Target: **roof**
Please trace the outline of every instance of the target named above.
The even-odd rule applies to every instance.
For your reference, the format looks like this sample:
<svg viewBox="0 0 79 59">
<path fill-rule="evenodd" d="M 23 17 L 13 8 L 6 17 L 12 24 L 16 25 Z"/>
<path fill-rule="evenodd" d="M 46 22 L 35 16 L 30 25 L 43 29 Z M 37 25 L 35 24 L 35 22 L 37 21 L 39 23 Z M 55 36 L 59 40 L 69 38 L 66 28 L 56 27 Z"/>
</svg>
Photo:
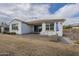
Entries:
<svg viewBox="0 0 79 59">
<path fill-rule="evenodd" d="M 9 23 L 13 22 L 15 20 L 22 22 L 26 22 L 25 23 L 27 22 L 20 19 L 14 19 L 9 22 Z"/>
<path fill-rule="evenodd" d="M 25 23 L 30 24 L 41 24 L 43 22 L 47 23 L 54 22 L 58 22 L 59 21 L 64 22 L 66 20 L 64 19 L 30 19 L 32 20 L 28 19 L 22 19 L 16 18 L 14 19 L 10 22 L 10 23 L 15 20 Z"/>
</svg>

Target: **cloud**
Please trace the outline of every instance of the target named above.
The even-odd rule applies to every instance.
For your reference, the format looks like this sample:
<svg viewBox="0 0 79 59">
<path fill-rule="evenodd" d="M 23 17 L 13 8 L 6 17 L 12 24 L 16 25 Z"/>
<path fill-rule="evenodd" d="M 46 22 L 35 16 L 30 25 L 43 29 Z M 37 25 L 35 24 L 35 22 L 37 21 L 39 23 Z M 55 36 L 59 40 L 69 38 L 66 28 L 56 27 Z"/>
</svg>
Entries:
<svg viewBox="0 0 79 59">
<path fill-rule="evenodd" d="M 28 3 L 24 4 L 26 3 L 22 4 L 21 3 L 16 5 L 17 7 L 17 9 L 28 11 L 30 9 L 31 5 L 32 4 Z"/>
<path fill-rule="evenodd" d="M 57 11 L 53 14 L 51 15 L 50 16 L 49 9 L 51 6 L 52 5 L 48 4 L 44 3 L 46 4 L 42 3 L 41 4 L 39 3 L 32 4 L 31 2 L 31 4 L 27 3 L 3 3 L 1 4 L 0 5 L 0 19 L 1 17 L 0 21 L 4 19 L 6 22 L 7 20 L 5 19 L 8 19 L 8 21 L 11 20 L 16 17 L 21 18 L 29 19 L 38 18 L 38 19 L 43 18 L 70 18 L 75 15 L 79 13 L 79 4 L 67 4 L 63 7 L 62 7 Z"/>
<path fill-rule="evenodd" d="M 46 15 L 49 15 L 49 12 L 50 4 L 42 4 L 38 3 L 36 4 L 22 3 L 4 3 L 0 4 L 0 19 L 1 17 L 0 21 L 4 20 L 3 21 L 5 20 L 6 22 L 8 18 L 8 22 L 9 20 L 13 20 L 11 19 L 17 17 L 22 18 L 29 19 L 30 18 L 31 19 L 37 17 L 38 18 L 42 17 Z"/>
<path fill-rule="evenodd" d="M 65 18 L 67 20 L 64 22 L 64 25 L 72 24 L 73 23 L 79 22 L 79 4 L 68 4 L 58 10 L 58 11 L 57 11 L 52 15 L 53 17 Z M 77 17 L 75 15 L 77 15 Z M 75 16 L 75 17 L 74 16 Z"/>
<path fill-rule="evenodd" d="M 0 8 L 0 12 L 2 12 L 2 13 L 12 16 L 13 17 L 17 16 L 16 17 L 20 16 L 18 17 L 23 17 L 23 16 L 27 18 L 27 15 L 29 17 L 36 16 L 40 16 L 49 14 L 48 9 L 50 7 L 49 4 L 27 4 L 29 3 L 25 4 L 26 3 L 22 4 L 20 3 L 18 4 L 0 4 L 1 5 Z"/>
<path fill-rule="evenodd" d="M 70 18 L 75 15 L 79 13 L 79 4 L 68 4 L 66 5 L 58 10 L 58 11 L 55 12 L 54 16 L 59 17 L 66 18 Z"/>
</svg>

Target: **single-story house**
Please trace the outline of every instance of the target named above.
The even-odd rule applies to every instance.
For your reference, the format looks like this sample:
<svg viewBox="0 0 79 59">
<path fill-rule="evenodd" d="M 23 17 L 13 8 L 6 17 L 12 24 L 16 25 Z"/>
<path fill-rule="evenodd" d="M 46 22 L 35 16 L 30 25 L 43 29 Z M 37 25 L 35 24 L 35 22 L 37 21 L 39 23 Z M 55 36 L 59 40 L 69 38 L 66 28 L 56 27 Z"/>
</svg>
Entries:
<svg viewBox="0 0 79 59">
<path fill-rule="evenodd" d="M 73 29 L 79 29 L 79 23 L 75 23 L 70 25 L 72 28 Z"/>
<path fill-rule="evenodd" d="M 10 24 L 9 28 L 10 32 L 15 32 L 16 34 L 20 34 L 33 33 L 39 33 L 41 35 L 54 35 L 58 34 L 60 36 L 64 35 L 63 34 L 63 21 L 64 23 L 65 19 L 44 19 L 36 20 L 28 21 L 24 21 L 19 19 L 15 19 L 11 21 Z"/>
<path fill-rule="evenodd" d="M 9 32 L 9 25 L 8 25 L 5 23 L 1 23 L 0 26 L 0 33 Z"/>
<path fill-rule="evenodd" d="M 79 26 L 75 26 L 73 27 L 71 28 L 73 29 L 79 29 Z"/>
</svg>

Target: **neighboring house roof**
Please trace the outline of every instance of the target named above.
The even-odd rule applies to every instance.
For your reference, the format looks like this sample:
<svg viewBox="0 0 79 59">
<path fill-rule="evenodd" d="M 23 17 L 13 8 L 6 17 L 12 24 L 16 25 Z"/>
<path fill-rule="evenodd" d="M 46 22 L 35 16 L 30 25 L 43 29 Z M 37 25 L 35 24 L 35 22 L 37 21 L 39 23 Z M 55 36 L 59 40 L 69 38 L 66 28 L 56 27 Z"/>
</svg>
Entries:
<svg viewBox="0 0 79 59">
<path fill-rule="evenodd" d="M 10 27 L 5 23 L 1 23 L 0 26 L 1 27 Z"/>
<path fill-rule="evenodd" d="M 69 26 L 75 27 L 79 27 L 79 23 L 75 23 L 70 25 Z"/>
</svg>

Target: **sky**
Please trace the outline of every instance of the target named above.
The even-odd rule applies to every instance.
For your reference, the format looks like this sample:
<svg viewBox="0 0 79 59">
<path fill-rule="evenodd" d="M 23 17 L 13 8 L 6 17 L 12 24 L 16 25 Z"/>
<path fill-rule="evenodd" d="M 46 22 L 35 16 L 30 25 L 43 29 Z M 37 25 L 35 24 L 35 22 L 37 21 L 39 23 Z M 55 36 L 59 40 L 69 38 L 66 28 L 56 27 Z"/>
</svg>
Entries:
<svg viewBox="0 0 79 59">
<path fill-rule="evenodd" d="M 66 25 L 71 24 L 77 22 L 79 22 L 79 4 L 77 3 L 78 4 L 74 3 L 70 4 L 71 3 L 35 3 L 37 4 L 33 3 L 0 3 L 0 22 L 7 22 L 7 23 L 11 21 L 12 20 L 14 19 L 12 18 L 16 18 L 16 17 L 27 20 L 27 19 L 31 20 L 30 19 L 32 20 L 33 19 L 48 18 L 62 18 L 67 19 L 64 23 L 64 24 L 68 24 Z"/>
</svg>

